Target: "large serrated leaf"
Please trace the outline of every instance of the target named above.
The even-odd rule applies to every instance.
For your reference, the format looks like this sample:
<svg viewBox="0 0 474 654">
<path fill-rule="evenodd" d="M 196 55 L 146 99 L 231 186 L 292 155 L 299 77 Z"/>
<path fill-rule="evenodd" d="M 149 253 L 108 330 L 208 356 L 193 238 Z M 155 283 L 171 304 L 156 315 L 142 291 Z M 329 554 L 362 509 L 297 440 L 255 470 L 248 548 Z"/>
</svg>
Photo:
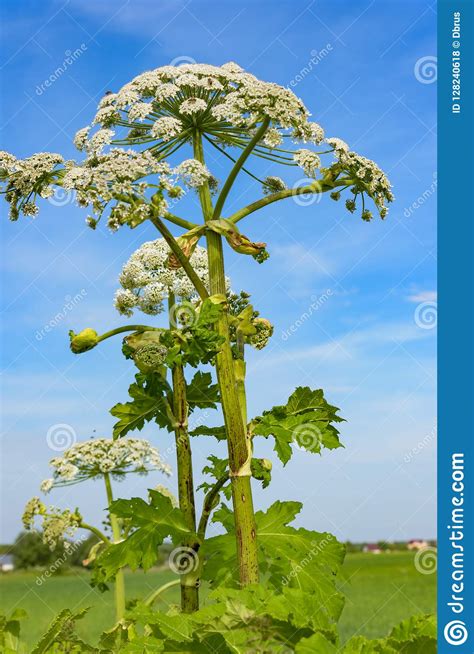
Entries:
<svg viewBox="0 0 474 654">
<path fill-rule="evenodd" d="M 186 397 L 190 410 L 197 408 L 216 408 L 216 403 L 219 402 L 219 392 L 218 385 L 212 383 L 212 376 L 210 372 L 206 372 L 198 371 L 194 376 L 191 382 L 186 385 Z"/>
<path fill-rule="evenodd" d="M 260 572 L 274 592 L 287 593 L 289 605 L 293 604 L 295 612 L 292 619 L 296 625 L 302 626 L 306 623 L 316 629 L 331 632 L 342 611 L 344 599 L 335 587 L 336 577 L 344 560 L 345 548 L 332 535 L 289 526 L 301 509 L 301 503 L 276 501 L 266 512 L 259 511 L 255 514 Z M 230 511 L 226 510 L 222 516 L 226 520 L 221 520 L 228 533 L 211 538 L 205 543 L 204 549 L 207 559 L 203 577 L 216 585 L 238 586 L 235 540 L 235 533 Z M 299 602 L 297 592 L 293 598 L 294 591 L 307 593 L 306 600 Z M 220 520 L 222 514 L 215 512 L 214 521 Z"/>
<path fill-rule="evenodd" d="M 128 391 L 132 401 L 117 404 L 109 411 L 113 416 L 119 419 L 112 429 L 114 438 L 121 437 L 136 429 L 141 430 L 146 422 L 154 420 L 158 425 L 171 431 L 172 427 L 165 393 L 170 390 L 165 380 L 156 375 L 137 374 L 135 383 L 131 384 Z"/>
<path fill-rule="evenodd" d="M 298 387 L 289 398 L 286 405 L 278 405 L 253 420 L 251 424 L 252 434 L 267 437 L 272 436 L 275 440 L 274 450 L 284 465 L 290 460 L 294 447 L 315 453 L 320 453 L 323 448 L 332 449 L 342 447 L 339 438 L 339 433 L 334 424 L 344 420 L 337 415 L 338 408 L 328 404 L 321 389 L 312 390 L 308 387 Z"/>
<path fill-rule="evenodd" d="M 170 499 L 155 490 L 149 490 L 150 504 L 141 498 L 123 499 L 113 502 L 110 509 L 113 514 L 120 518 L 126 519 L 134 531 L 123 541 L 110 546 L 97 558 L 97 564 L 100 571 L 99 577 L 103 582 L 112 579 L 120 568 L 127 566 L 134 570 L 140 567 L 146 570 L 152 567 L 156 562 L 159 554 L 158 549 L 165 539 L 169 537 L 175 542 L 179 542 L 190 535 L 180 508 L 173 507 Z"/>
</svg>

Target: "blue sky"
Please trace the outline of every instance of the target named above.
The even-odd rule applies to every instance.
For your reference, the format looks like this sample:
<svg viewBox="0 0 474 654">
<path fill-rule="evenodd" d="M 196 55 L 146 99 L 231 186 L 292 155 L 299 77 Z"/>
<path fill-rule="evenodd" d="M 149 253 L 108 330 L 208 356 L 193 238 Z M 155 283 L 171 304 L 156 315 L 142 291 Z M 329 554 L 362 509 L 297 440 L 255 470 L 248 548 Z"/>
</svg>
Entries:
<svg viewBox="0 0 474 654">
<path fill-rule="evenodd" d="M 75 158 L 72 135 L 91 120 L 99 98 L 145 70 L 173 62 L 192 61 L 221 64 L 231 59 L 261 78 L 292 87 L 329 134 L 345 139 L 353 149 L 377 161 L 392 179 L 396 200 L 386 221 L 363 222 L 327 198 L 304 207 L 288 199 L 246 219 L 244 233 L 268 242 L 271 258 L 261 267 L 250 258 L 227 255 L 232 288 L 249 290 L 258 309 L 276 325 L 270 347 L 249 357 L 249 415 L 284 401 L 297 385 L 321 387 L 347 420 L 341 429 L 345 449 L 318 457 L 298 451 L 285 469 L 275 461 L 273 482 L 268 490 L 256 489 L 256 504 L 263 508 L 278 498 L 304 501 L 300 524 L 352 540 L 400 539 L 435 536 L 435 419 L 436 333 L 422 318 L 435 314 L 436 286 L 436 83 L 420 70 L 424 57 L 436 57 L 434 3 L 425 2 L 320 2 L 196 1 L 184 2 L 60 0 L 18 3 L 3 0 L 2 148 L 22 157 L 44 149 Z M 92 326 L 100 332 L 123 323 L 111 304 L 121 266 L 140 243 L 158 236 L 150 227 L 110 235 L 104 226 L 95 232 L 85 228 L 83 212 L 67 198 L 57 198 L 56 205 L 45 201 L 38 219 L 8 223 L 2 202 L 2 366 L 4 370 L 2 432 L 3 476 L 2 542 L 11 541 L 19 530 L 22 508 L 48 474 L 48 460 L 56 454 L 47 446 L 48 429 L 64 423 L 79 439 L 109 434 L 113 420 L 107 409 L 125 399 L 133 371 L 120 354 L 118 340 L 77 358 L 69 352 L 67 330 Z M 90 521 L 102 519 L 103 490 L 93 484 L 54 492 L 50 501 L 62 506 L 79 504 Z M 228 205 L 231 211 L 259 196 L 259 190 L 242 179 Z M 151 425 L 142 432 L 172 460 L 172 437 Z M 195 467 L 199 470 L 208 454 L 222 451 L 209 440 L 195 443 Z M 142 492 L 147 484 L 141 479 L 123 483 L 117 490 L 125 496 Z M 190 216 L 197 208 L 196 199 L 188 196 L 179 212 Z M 222 164 L 210 156 L 209 166 L 217 176 Z M 257 452 L 271 457 L 271 445 L 263 442 Z M 48 332 L 43 328 L 52 320 L 57 324 Z"/>
</svg>

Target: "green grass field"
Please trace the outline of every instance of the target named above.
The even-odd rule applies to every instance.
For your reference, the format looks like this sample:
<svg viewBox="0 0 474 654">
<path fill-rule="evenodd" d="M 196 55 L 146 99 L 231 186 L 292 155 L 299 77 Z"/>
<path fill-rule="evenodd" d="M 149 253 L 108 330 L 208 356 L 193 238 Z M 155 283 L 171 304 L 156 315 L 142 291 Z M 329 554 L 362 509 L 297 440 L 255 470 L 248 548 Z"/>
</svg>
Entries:
<svg viewBox="0 0 474 654">
<path fill-rule="evenodd" d="M 346 596 L 346 604 L 340 624 L 341 634 L 343 641 L 355 634 L 377 637 L 385 635 L 393 625 L 414 614 L 435 612 L 436 592 L 436 575 L 424 575 L 415 570 L 412 553 L 377 554 L 348 554 L 344 567 L 345 579 L 340 588 Z M 105 629 L 113 624 L 114 613 L 110 592 L 103 594 L 89 587 L 87 573 L 79 572 L 53 577 L 41 583 L 34 572 L 15 572 L 0 576 L 0 611 L 8 612 L 18 607 L 24 608 L 30 615 L 22 635 L 30 645 L 37 640 L 60 609 L 67 607 L 71 609 L 91 607 L 91 611 L 78 625 L 78 630 L 85 639 L 92 641 Z M 126 575 L 128 597 L 143 597 L 160 585 L 174 578 L 171 572 L 153 572 Z M 166 593 L 166 603 L 177 602 L 178 594 L 173 587 Z"/>
</svg>

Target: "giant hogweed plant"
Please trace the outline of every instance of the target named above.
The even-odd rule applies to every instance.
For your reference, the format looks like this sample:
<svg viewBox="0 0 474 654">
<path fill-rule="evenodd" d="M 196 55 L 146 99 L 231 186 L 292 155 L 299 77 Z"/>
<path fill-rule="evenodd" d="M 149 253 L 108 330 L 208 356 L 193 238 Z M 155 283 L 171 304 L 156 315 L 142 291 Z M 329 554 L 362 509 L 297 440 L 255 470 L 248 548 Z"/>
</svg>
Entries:
<svg viewBox="0 0 474 654">
<path fill-rule="evenodd" d="M 156 562 L 158 545 L 170 538 L 182 554 L 181 611 L 156 612 L 152 601 L 138 604 L 90 651 L 169 652 L 334 652 L 337 647 L 337 623 L 344 601 L 337 589 L 337 577 L 345 551 L 333 536 L 290 526 L 301 508 L 301 503 L 276 501 L 267 511 L 254 511 L 251 478 L 270 484 L 271 462 L 253 456 L 260 437 L 273 439 L 275 452 L 284 465 L 290 460 L 294 446 L 315 453 L 341 446 L 336 425 L 342 420 L 321 391 L 299 386 L 285 403 L 248 419 L 245 388 L 245 347 L 264 347 L 272 331 L 270 322 L 258 316 L 246 293 L 231 294 L 225 272 L 224 245 L 261 263 L 268 257 L 266 245 L 241 233 L 240 224 L 248 215 L 288 198 L 328 193 L 336 202 L 344 195 L 346 209 L 370 222 L 373 208 L 383 219 L 393 198 L 387 177 L 375 163 L 352 151 L 342 139 L 325 137 L 322 127 L 311 120 L 303 103 L 287 88 L 261 81 L 232 63 L 221 67 L 193 64 L 179 67 L 165 66 L 138 76 L 118 91 L 104 96 L 90 127 L 79 130 L 74 143 L 86 156 L 81 162 L 67 161 L 60 155 L 42 152 L 21 161 L 9 153 L 0 154 L 0 176 L 11 219 L 38 214 L 40 199 L 52 196 L 56 187 L 75 192 L 79 205 L 90 210 L 86 221 L 93 230 L 103 218 L 111 230 L 151 223 L 161 238 L 143 244 L 124 267 L 115 301 L 118 310 L 129 317 L 137 309 L 150 316 L 168 310 L 169 329 L 150 324 L 126 325 L 101 335 L 92 328 L 70 334 L 72 351 L 78 354 L 92 349 L 108 337 L 125 334 L 121 350 L 138 368 L 129 390 L 130 400 L 111 409 L 117 420 L 112 438 L 120 440 L 149 421 L 175 434 L 179 508 L 174 507 L 166 494 L 154 492 L 149 501 L 139 498 L 112 501 L 108 507 L 116 520 L 128 527 L 120 542 L 108 543 L 94 560 L 96 583 L 118 578 L 124 566 L 149 568 Z M 432 651 L 432 623 L 426 617 L 398 627 L 387 639 L 369 644 L 358 638 L 346 645 L 345 652 L 395 652 L 408 643 L 410 652 Z M 197 516 L 191 447 L 192 439 L 206 437 L 226 442 L 228 455 L 224 460 L 210 453 L 203 507 Z M 232 213 L 227 210 L 229 193 L 242 175 L 254 181 L 256 200 Z M 44 641 L 60 648 L 77 616 L 65 610 L 53 624 Z M 224 426 L 190 428 L 190 413 L 220 405 Z M 189 188 L 198 194 L 201 216 L 178 216 L 173 209 Z M 210 150 L 228 164 L 228 176 L 219 181 L 207 165 Z M 301 168 L 308 180 L 302 185 L 289 186 L 281 176 L 285 166 Z M 262 158 L 275 173 L 260 180 L 255 162 Z M 217 384 L 209 373 L 198 370 L 190 381 L 187 369 L 214 365 Z M 222 526 L 222 535 L 205 538 L 210 519 Z M 210 588 L 203 606 L 199 606 L 199 590 L 206 584 Z"/>
<path fill-rule="evenodd" d="M 111 509 L 114 498 L 112 485 L 114 480 L 120 480 L 130 474 L 145 475 L 156 470 L 170 476 L 171 471 L 169 466 L 163 462 L 157 449 L 144 439 L 110 439 L 100 438 L 76 443 L 65 451 L 61 456 L 54 457 L 50 462 L 54 476 L 44 480 L 39 489 L 44 493 L 48 493 L 54 488 L 70 486 L 92 480 L 103 480 L 107 502 L 107 516 L 104 522 L 111 533 L 107 534 L 105 530 L 87 522 L 78 508 L 70 509 L 60 509 L 54 506 L 48 506 L 38 497 L 33 497 L 26 505 L 22 519 L 25 529 L 32 530 L 40 519 L 44 543 L 54 550 L 60 542 L 64 542 L 66 554 L 72 546 L 71 542 L 64 538 L 74 536 L 77 530 L 84 530 L 98 539 L 89 552 L 87 564 L 93 564 L 100 552 L 109 546 L 125 539 L 130 530 L 130 524 L 125 521 L 119 521 Z M 115 576 L 115 604 L 117 620 L 123 619 L 125 611 L 125 582 L 123 570 L 118 570 Z M 160 486 L 148 492 L 152 495 L 158 493 L 171 497 L 164 487 Z"/>
</svg>

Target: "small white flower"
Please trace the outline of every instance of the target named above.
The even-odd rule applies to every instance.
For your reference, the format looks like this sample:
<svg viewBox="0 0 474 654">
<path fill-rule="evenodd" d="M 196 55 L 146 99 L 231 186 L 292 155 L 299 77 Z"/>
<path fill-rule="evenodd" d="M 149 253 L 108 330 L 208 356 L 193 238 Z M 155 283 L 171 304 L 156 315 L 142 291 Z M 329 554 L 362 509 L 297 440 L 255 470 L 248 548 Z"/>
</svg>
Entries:
<svg viewBox="0 0 474 654">
<path fill-rule="evenodd" d="M 88 126 L 77 131 L 77 132 L 74 138 L 74 144 L 76 148 L 80 151 L 85 150 L 88 140 L 88 135 L 90 131 L 90 127 Z"/>
<path fill-rule="evenodd" d="M 179 111 L 180 109 L 180 113 L 187 114 L 191 115 L 205 110 L 207 107 L 206 101 L 200 98 L 189 98 L 180 104 Z"/>
<path fill-rule="evenodd" d="M 40 486 L 40 490 L 45 493 L 47 493 L 50 491 L 54 484 L 54 479 L 50 478 L 43 480 L 43 481 Z"/>
<path fill-rule="evenodd" d="M 283 139 L 280 133 L 277 129 L 271 128 L 265 134 L 264 139 L 264 144 L 271 148 L 275 148 L 282 144 Z"/>
<path fill-rule="evenodd" d="M 320 167 L 321 163 L 320 157 L 315 153 L 309 150 L 305 149 L 300 149 L 294 153 L 293 157 L 298 166 L 300 166 L 308 177 L 314 177 L 317 169 Z"/>
<path fill-rule="evenodd" d="M 167 117 L 162 117 L 155 121 L 151 130 L 152 136 L 163 139 L 163 141 L 168 141 L 172 138 L 178 135 L 183 130 L 183 126 L 180 120 L 175 118 L 165 116 Z"/>
<path fill-rule="evenodd" d="M 163 238 L 152 241 L 146 242 L 133 253 L 122 269 L 119 279 L 122 288 L 117 291 L 115 297 L 115 306 L 120 313 L 130 316 L 135 307 L 150 315 L 156 315 L 164 311 L 164 302 L 172 292 L 178 299 L 189 300 L 196 297 L 196 292 L 193 285 L 182 268 L 170 269 L 168 262 L 171 251 Z M 205 285 L 209 286 L 207 250 L 197 245 L 190 258 L 192 266 Z"/>
<path fill-rule="evenodd" d="M 344 152 L 348 152 L 349 151 L 349 147 L 345 141 L 336 137 L 331 137 L 326 139 L 326 142 L 332 147 L 333 147 L 336 153 Z"/>
<path fill-rule="evenodd" d="M 203 185 L 212 176 L 206 167 L 206 166 L 196 159 L 189 159 L 180 163 L 175 169 L 177 174 L 182 177 L 186 185 L 192 188 L 197 188 Z"/>
</svg>

